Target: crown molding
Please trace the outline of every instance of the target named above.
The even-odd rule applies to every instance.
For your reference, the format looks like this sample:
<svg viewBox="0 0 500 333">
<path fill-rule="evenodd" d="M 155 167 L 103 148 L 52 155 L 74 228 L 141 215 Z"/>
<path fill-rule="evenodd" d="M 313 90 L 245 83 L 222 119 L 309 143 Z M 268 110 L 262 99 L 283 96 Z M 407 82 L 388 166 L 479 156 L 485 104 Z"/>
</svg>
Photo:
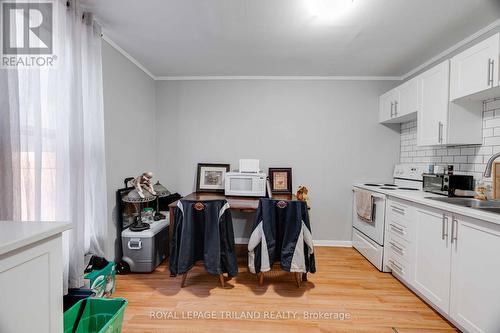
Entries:
<svg viewBox="0 0 500 333">
<path fill-rule="evenodd" d="M 443 58 L 449 56 L 450 54 L 487 33 L 500 26 L 500 19 L 499 19 L 481 29 L 442 52 L 435 56 L 401 76 L 286 76 L 288 75 L 280 76 L 156 76 L 136 59 L 118 45 L 104 33 L 102 38 L 115 49 L 155 81 L 196 81 L 219 80 L 290 80 L 329 81 L 401 81 L 405 80 Z"/>
<path fill-rule="evenodd" d="M 102 39 L 104 40 L 117 51 L 130 61 L 150 77 L 154 80 L 156 80 L 156 77 L 144 66 L 137 60 L 127 52 L 119 46 L 111 39 L 104 33 L 103 32 Z"/>
<path fill-rule="evenodd" d="M 401 79 L 405 80 L 415 74 L 443 58 L 447 57 L 452 53 L 457 50 L 487 33 L 500 26 L 500 19 L 499 19 L 484 27 L 473 34 L 467 37 L 444 51 L 433 57 L 428 60 L 422 64 L 411 70 L 402 76 Z"/>
<path fill-rule="evenodd" d="M 342 81 L 396 81 L 401 80 L 401 77 L 395 76 L 160 76 L 155 79 L 161 81 L 181 81 L 204 80 L 309 80 Z"/>
</svg>

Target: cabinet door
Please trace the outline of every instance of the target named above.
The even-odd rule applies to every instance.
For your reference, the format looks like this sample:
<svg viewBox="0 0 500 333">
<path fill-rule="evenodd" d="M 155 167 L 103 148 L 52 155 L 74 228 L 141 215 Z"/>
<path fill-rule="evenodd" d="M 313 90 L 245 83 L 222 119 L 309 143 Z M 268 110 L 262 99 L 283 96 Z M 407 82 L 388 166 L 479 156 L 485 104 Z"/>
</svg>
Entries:
<svg viewBox="0 0 500 333">
<path fill-rule="evenodd" d="M 0 257 L 0 285 L 2 289 L 0 304 L 0 332 L 31 332 L 44 333 L 63 332 L 63 273 L 62 242 L 61 233 L 57 237 L 46 239 L 9 253 Z"/>
<path fill-rule="evenodd" d="M 451 217 L 441 211 L 428 208 L 422 209 L 418 207 L 415 231 L 414 262 L 414 286 L 419 292 L 436 306 L 446 313 L 448 313 L 449 307 L 450 283 L 451 257 L 451 249 L 448 235 L 448 231 L 451 224 Z"/>
<path fill-rule="evenodd" d="M 451 296 L 450 313 L 451 317 L 468 331 L 473 332 L 500 332 L 500 285 L 499 281 L 500 273 L 500 226 L 462 217 L 454 219 L 452 253 Z"/>
<path fill-rule="evenodd" d="M 418 123 L 417 134 L 417 145 L 422 146 L 437 145 L 446 144 L 449 100 L 449 62 L 448 60 L 440 64 L 425 72 L 418 77 L 419 103 Z"/>
<path fill-rule="evenodd" d="M 499 82 L 498 69 L 498 65 L 500 50 L 500 32 L 457 55 L 451 59 L 450 88 L 450 99 L 454 100 L 461 97 L 470 95 L 494 87 L 498 86 Z"/>
<path fill-rule="evenodd" d="M 395 93 L 393 88 L 393 90 L 389 91 L 386 93 L 380 96 L 379 102 L 380 122 L 387 122 L 391 120 L 394 116 Z"/>
<path fill-rule="evenodd" d="M 399 99 L 396 100 L 396 104 L 395 108 L 396 116 L 399 117 L 407 115 L 414 112 L 418 112 L 418 82 L 417 77 L 406 82 L 399 87 Z"/>
</svg>

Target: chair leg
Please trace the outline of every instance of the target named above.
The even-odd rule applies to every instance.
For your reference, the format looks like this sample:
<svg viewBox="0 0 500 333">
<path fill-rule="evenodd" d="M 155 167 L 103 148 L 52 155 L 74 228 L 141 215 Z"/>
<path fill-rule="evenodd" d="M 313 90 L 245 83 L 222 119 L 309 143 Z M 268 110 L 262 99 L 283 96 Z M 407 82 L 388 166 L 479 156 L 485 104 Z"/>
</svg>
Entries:
<svg viewBox="0 0 500 333">
<path fill-rule="evenodd" d="M 262 272 L 261 271 L 258 275 L 258 279 L 259 285 L 261 285 L 262 287 L 264 280 L 264 273 Z"/>
<path fill-rule="evenodd" d="M 220 274 L 219 276 L 219 280 L 222 288 L 226 287 L 225 286 L 225 283 L 223 274 Z"/>
<path fill-rule="evenodd" d="M 181 284 L 181 288 L 184 288 L 186 283 L 187 276 L 187 272 L 182 275 Z"/>
<path fill-rule="evenodd" d="M 295 274 L 295 278 L 297 286 L 297 288 L 300 288 L 301 284 L 302 277 L 302 273 L 300 273 L 296 272 Z"/>
</svg>

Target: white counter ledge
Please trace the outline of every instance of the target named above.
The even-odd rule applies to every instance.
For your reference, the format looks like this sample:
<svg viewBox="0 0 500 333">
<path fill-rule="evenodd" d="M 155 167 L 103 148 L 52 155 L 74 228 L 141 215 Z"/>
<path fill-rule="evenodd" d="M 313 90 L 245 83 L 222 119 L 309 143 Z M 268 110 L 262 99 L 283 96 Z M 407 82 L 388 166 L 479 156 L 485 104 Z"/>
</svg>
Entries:
<svg viewBox="0 0 500 333">
<path fill-rule="evenodd" d="M 44 239 L 51 237 L 71 228 L 71 224 L 67 222 L 31 222 L 9 221 L 0 221 L 0 256 L 12 251 L 16 250 Z"/>
<path fill-rule="evenodd" d="M 450 212 L 469 217 L 478 219 L 496 224 L 500 224 L 500 214 L 498 214 L 468 207 L 465 207 L 444 202 L 428 199 L 430 197 L 442 197 L 444 196 L 422 191 L 398 190 L 386 190 L 375 187 L 366 186 L 362 184 L 356 184 L 353 186 L 371 191 L 385 194 L 386 196 L 401 199 Z"/>
</svg>

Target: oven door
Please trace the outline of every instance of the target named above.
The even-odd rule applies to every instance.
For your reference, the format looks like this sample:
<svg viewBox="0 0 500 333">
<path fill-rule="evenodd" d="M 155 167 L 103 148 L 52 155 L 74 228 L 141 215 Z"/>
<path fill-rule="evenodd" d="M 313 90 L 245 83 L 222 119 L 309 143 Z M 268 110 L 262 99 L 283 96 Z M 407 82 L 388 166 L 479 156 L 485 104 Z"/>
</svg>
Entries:
<svg viewBox="0 0 500 333">
<path fill-rule="evenodd" d="M 374 199 L 374 218 L 372 222 L 365 221 L 358 217 L 355 207 L 356 207 L 356 197 L 357 196 L 353 195 L 353 227 L 375 242 L 382 246 L 384 245 L 385 212 L 386 197 L 382 194 L 371 192 Z"/>
</svg>

